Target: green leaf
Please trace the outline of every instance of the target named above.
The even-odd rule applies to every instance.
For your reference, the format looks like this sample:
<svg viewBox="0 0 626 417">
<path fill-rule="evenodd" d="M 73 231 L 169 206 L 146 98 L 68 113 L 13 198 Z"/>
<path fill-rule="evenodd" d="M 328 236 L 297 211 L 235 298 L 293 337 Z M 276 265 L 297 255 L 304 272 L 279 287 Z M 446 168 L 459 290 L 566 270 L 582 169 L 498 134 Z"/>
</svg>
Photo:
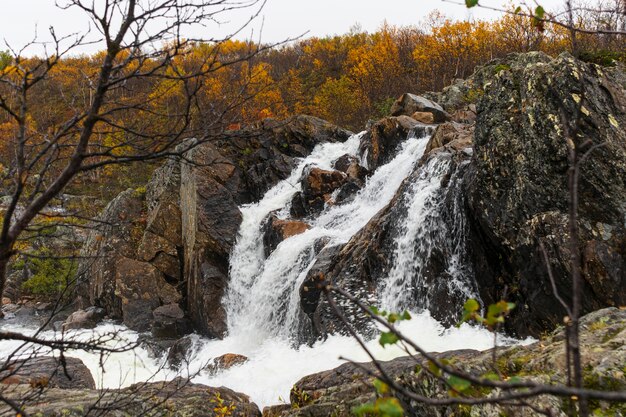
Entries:
<svg viewBox="0 0 626 417">
<path fill-rule="evenodd" d="M 402 315 L 402 317 L 401 315 L 402 320 L 411 320 L 411 316 L 408 311 L 405 310 Z"/>
<path fill-rule="evenodd" d="M 535 12 L 535 17 L 538 19 L 543 19 L 545 15 L 545 11 L 543 7 L 539 5 L 539 6 L 536 7 Z"/>
<path fill-rule="evenodd" d="M 387 384 L 379 379 L 374 379 L 373 384 L 376 391 L 379 395 L 383 395 L 389 392 L 389 388 Z"/>
<path fill-rule="evenodd" d="M 393 324 L 401 318 L 395 313 L 390 313 L 387 319 L 389 322 L 389 323 Z"/>
<path fill-rule="evenodd" d="M 379 315 L 380 313 L 377 307 L 375 306 L 370 306 L 369 308 L 371 313 L 375 315 Z"/>
<path fill-rule="evenodd" d="M 389 344 L 393 344 L 397 343 L 399 339 L 398 338 L 394 333 L 390 332 L 385 332 L 383 333 L 382 333 L 379 339 L 379 341 L 380 345 L 384 347 Z"/>
<path fill-rule="evenodd" d="M 377 407 L 381 415 L 387 417 L 403 417 L 404 411 L 401 406 L 399 402 L 396 398 L 381 398 L 377 400 Z"/>
<path fill-rule="evenodd" d="M 430 361 L 428 361 L 428 369 L 433 375 L 438 377 L 441 376 L 442 371 L 434 362 Z"/>
<path fill-rule="evenodd" d="M 460 393 L 464 392 L 465 391 L 471 387 L 471 382 L 453 375 L 448 378 L 447 382 L 452 389 Z"/>
<path fill-rule="evenodd" d="M 464 310 L 467 312 L 475 312 L 479 310 L 480 306 L 477 300 L 473 299 L 469 299 L 465 302 L 464 306 Z"/>
<path fill-rule="evenodd" d="M 352 408 L 352 413 L 359 417 L 361 417 L 367 415 L 376 415 L 377 411 L 377 410 L 373 403 L 366 403 Z"/>
<path fill-rule="evenodd" d="M 519 14 L 521 11 L 522 10 L 521 6 L 519 6 L 514 10 L 514 14 Z"/>
<path fill-rule="evenodd" d="M 478 4 L 478 0 L 465 0 L 465 1 L 467 8 L 471 8 L 477 6 Z"/>
</svg>

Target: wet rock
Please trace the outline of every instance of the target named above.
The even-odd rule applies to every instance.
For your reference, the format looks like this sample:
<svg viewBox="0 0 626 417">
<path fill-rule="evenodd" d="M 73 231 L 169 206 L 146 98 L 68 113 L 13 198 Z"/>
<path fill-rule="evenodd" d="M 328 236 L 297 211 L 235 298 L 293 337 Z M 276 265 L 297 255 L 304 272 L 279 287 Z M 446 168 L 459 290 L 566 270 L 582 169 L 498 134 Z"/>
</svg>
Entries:
<svg viewBox="0 0 626 417">
<path fill-rule="evenodd" d="M 192 336 L 188 335 L 175 341 L 168 351 L 166 361 L 167 364 L 174 369 L 179 369 L 184 368 L 188 366 L 190 362 L 190 358 L 194 344 L 194 340 Z"/>
<path fill-rule="evenodd" d="M 28 359 L 14 360 L 0 364 L 0 384 L 6 385 L 21 384 L 27 384 L 31 386 L 44 388 L 48 387 L 53 388 L 84 388 L 95 389 L 95 383 L 90 371 L 79 358 L 65 357 L 65 364 L 61 363 L 58 358 L 48 357 L 34 357 Z"/>
<path fill-rule="evenodd" d="M 405 93 L 398 99 L 394 103 L 391 108 L 391 112 L 392 116 L 398 116 L 402 115 L 411 116 L 417 112 L 422 113 L 428 113 L 432 115 L 434 123 L 440 123 L 450 120 L 450 115 L 438 104 L 424 97 L 409 93 Z"/>
<path fill-rule="evenodd" d="M 12 304 L 12 300 L 10 298 L 6 297 L 2 297 L 2 306 L 9 305 L 7 304 Z"/>
<path fill-rule="evenodd" d="M 55 417 L 61 415 L 68 417 L 81 417 L 85 415 L 85 410 L 91 410 L 96 404 L 98 410 L 106 410 L 107 417 L 120 417 L 146 415 L 180 417 L 224 417 L 224 411 L 215 411 L 225 407 L 230 417 L 260 417 L 261 414 L 256 404 L 251 402 L 248 396 L 223 387 L 215 388 L 193 383 L 181 378 L 166 382 L 139 383 L 123 389 L 111 389 L 104 392 L 96 390 L 50 388 L 26 401 L 25 410 L 29 414 L 44 417 Z M 26 386 L 19 386 L 10 392 L 2 392 L 8 397 L 17 400 L 25 398 L 30 388 Z M 0 407 L 0 414 L 4 415 L 12 411 L 3 403 Z"/>
<path fill-rule="evenodd" d="M 62 324 L 62 329 L 66 330 L 75 329 L 90 329 L 96 327 L 99 322 L 106 316 L 106 311 L 102 308 L 92 306 L 84 310 L 79 310 L 72 313 Z"/>
<path fill-rule="evenodd" d="M 292 200 L 291 214 L 295 217 L 301 217 L 305 215 L 322 212 L 327 203 L 332 202 L 332 193 L 343 185 L 346 181 L 348 177 L 345 173 L 335 170 L 325 170 L 315 167 L 306 169 L 301 180 L 302 187 L 302 191 L 295 194 Z"/>
<path fill-rule="evenodd" d="M 240 365 L 248 361 L 247 357 L 243 355 L 228 353 L 213 359 L 211 363 L 206 366 L 205 368 L 211 376 L 221 371 L 229 369 L 234 366 Z"/>
<path fill-rule="evenodd" d="M 185 316 L 185 313 L 178 304 L 168 304 L 156 308 L 152 313 L 153 317 L 152 327 L 151 331 L 153 336 L 158 338 L 175 339 L 180 337 L 191 331 L 191 327 L 189 321 Z"/>
<path fill-rule="evenodd" d="M 446 123 L 439 125 L 430 139 L 425 150 L 423 160 L 427 159 L 433 150 L 445 147 L 449 150 L 454 151 L 459 151 L 471 147 L 473 142 L 474 126 L 472 125 L 465 125 L 452 122 L 446 122 Z"/>
<path fill-rule="evenodd" d="M 263 227 L 263 239 L 265 254 L 267 258 L 270 255 L 282 241 L 288 238 L 302 233 L 309 229 L 309 225 L 302 221 L 294 220 L 288 220 L 280 219 L 274 214 L 270 214 Z"/>
<path fill-rule="evenodd" d="M 334 164 L 334 169 L 347 174 L 348 178 L 360 186 L 363 185 L 367 177 L 370 173 L 366 168 L 360 165 L 360 161 L 355 157 L 350 155 L 344 155 L 337 160 Z"/>
<path fill-rule="evenodd" d="M 387 117 L 373 124 L 370 130 L 362 137 L 359 149 L 359 153 L 367 163 L 366 168 L 372 171 L 391 160 L 395 154 L 400 144 L 406 140 L 409 132 L 416 131 L 419 129 L 427 131 L 421 128 L 417 122 L 405 116 L 406 117 Z"/>
</svg>

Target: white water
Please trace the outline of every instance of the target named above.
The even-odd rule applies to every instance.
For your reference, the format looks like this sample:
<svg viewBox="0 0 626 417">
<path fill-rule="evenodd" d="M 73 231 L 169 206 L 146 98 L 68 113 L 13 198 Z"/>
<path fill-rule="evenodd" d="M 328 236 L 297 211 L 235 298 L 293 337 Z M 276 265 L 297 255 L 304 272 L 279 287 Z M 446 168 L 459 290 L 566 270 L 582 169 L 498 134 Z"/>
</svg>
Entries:
<svg viewBox="0 0 626 417">
<path fill-rule="evenodd" d="M 315 259 L 314 246 L 321 239 L 325 239 L 327 245 L 346 243 L 353 236 L 392 199 L 406 177 L 412 173 L 427 144 L 427 138 L 409 137 L 401 146 L 395 158 L 376 170 L 351 203 L 327 207 L 318 217 L 307 219 L 310 229 L 283 242 L 265 259 L 261 229 L 269 213 L 279 210 L 281 216 L 287 216 L 291 198 L 300 188 L 299 180 L 308 165 L 330 170 L 335 160 L 345 154 L 357 155 L 361 135 L 355 135 L 344 143 L 318 145 L 310 156 L 301 161 L 290 177 L 269 190 L 260 202 L 242 207 L 243 219 L 236 245 L 231 255 L 231 281 L 225 300 L 228 317 L 228 336 L 223 340 L 209 340 L 197 338 L 186 375 L 194 375 L 193 381 L 214 386 L 224 386 L 249 395 L 260 407 L 288 400 L 290 387 L 303 376 L 335 367 L 342 363 L 340 356 L 359 361 L 370 360 L 353 338 L 340 335 L 333 335 L 312 345 L 294 348 L 293 339 L 300 319 L 299 288 Z M 399 227 L 394 253 L 390 255 L 394 264 L 379 290 L 385 306 L 404 307 L 406 300 L 402 296 L 413 286 L 412 277 L 419 274 L 420 264 L 415 262 L 416 254 L 427 253 L 432 242 L 428 238 L 429 230 L 437 224 L 427 219 L 437 216 L 437 192 L 448 162 L 433 158 L 427 167 L 422 168 L 418 179 L 408 189 L 405 198 L 408 207 L 406 219 L 398 219 Z M 80 357 L 92 371 L 99 387 L 114 388 L 140 381 L 168 379 L 174 376 L 173 371 L 163 369 L 164 360 L 151 360 L 144 348 L 135 351 L 111 355 L 104 362 L 104 373 L 99 365 L 101 359 L 98 355 L 82 352 L 71 352 L 68 356 Z M 413 315 L 413 320 L 401 324 L 401 329 L 428 351 L 442 351 L 454 349 L 487 349 L 493 345 L 493 335 L 487 331 L 467 325 L 445 330 L 426 310 Z M 227 353 L 243 354 L 249 358 L 248 362 L 215 375 L 199 372 L 211 359 Z M 382 348 L 375 339 L 367 343 L 379 359 L 390 359 L 404 354 L 396 347 Z M 100 333 L 115 330 L 121 331 L 120 336 L 131 342 L 137 339 L 137 333 L 106 323 L 93 331 Z M 0 341 L 0 356 L 5 357 L 20 344 Z M 92 331 L 68 331 L 67 336 L 85 340 L 92 335 Z M 45 332 L 44 337 L 55 337 L 54 332 Z M 463 289 L 461 278 L 455 285 Z"/>
</svg>

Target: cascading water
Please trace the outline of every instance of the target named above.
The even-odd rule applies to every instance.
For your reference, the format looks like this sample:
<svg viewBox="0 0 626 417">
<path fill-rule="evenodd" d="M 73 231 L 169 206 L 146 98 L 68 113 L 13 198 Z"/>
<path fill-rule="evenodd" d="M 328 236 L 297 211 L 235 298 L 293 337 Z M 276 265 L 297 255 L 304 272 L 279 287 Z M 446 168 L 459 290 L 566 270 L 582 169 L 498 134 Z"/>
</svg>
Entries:
<svg viewBox="0 0 626 417">
<path fill-rule="evenodd" d="M 425 278 L 428 266 L 427 262 L 431 257 L 433 250 L 446 248 L 445 264 L 445 282 L 438 283 L 445 285 L 449 294 L 457 294 L 461 299 L 478 298 L 478 293 L 474 290 L 471 265 L 463 259 L 465 252 L 465 218 L 457 198 L 452 200 L 452 207 L 444 207 L 447 194 L 441 184 L 445 176 L 449 174 L 452 162 L 445 155 L 432 157 L 411 178 L 411 182 L 398 205 L 405 205 L 406 215 L 396 222 L 396 235 L 392 257 L 392 267 L 387 276 L 380 280 L 380 302 L 382 307 L 394 311 L 401 311 L 405 309 L 429 309 L 431 301 L 429 284 Z M 452 228 L 442 214 L 447 208 L 452 214 Z M 454 184 L 454 178 L 449 182 Z"/>
<path fill-rule="evenodd" d="M 299 288 L 315 258 L 315 243 L 324 238 L 330 246 L 346 242 L 357 232 L 380 210 L 388 204 L 405 178 L 410 174 L 425 149 L 427 138 L 408 137 L 394 159 L 378 169 L 368 180 L 365 186 L 350 203 L 329 207 L 311 222 L 308 230 L 283 242 L 265 259 L 262 240 L 262 224 L 271 211 L 285 208 L 299 187 L 293 185 L 299 178 L 305 167 L 313 165 L 323 169 L 331 169 L 334 161 L 346 153 L 355 156 L 362 135 L 355 135 L 344 144 L 326 144 L 319 147 L 307 158 L 302 161 L 291 176 L 268 192 L 262 201 L 242 208 L 243 221 L 239 237 L 231 258 L 231 279 L 226 301 L 230 335 L 254 335 L 255 341 L 268 336 L 278 336 L 287 338 L 294 335 L 300 310 L 299 301 Z"/>
<path fill-rule="evenodd" d="M 263 246 L 262 226 L 271 212 L 287 217 L 291 199 L 301 188 L 299 180 L 309 166 L 332 170 L 333 161 L 346 154 L 357 156 L 365 166 L 364 156 L 357 155 L 363 134 L 353 136 L 344 143 L 329 143 L 318 145 L 309 156 L 301 161 L 288 178 L 271 188 L 260 201 L 241 208 L 243 217 L 237 241 L 230 258 L 230 281 L 224 303 L 228 316 L 228 336 L 223 340 L 211 340 L 195 337 L 193 352 L 185 372 L 195 375 L 192 381 L 214 386 L 225 386 L 248 395 L 261 407 L 288 398 L 290 388 L 299 378 L 312 373 L 332 368 L 340 364 L 339 355 L 363 362 L 369 359 L 353 338 L 337 334 L 308 346 L 293 346 L 301 315 L 299 289 L 316 258 L 316 244 L 323 241 L 326 247 L 346 243 L 389 203 L 399 190 L 403 193 L 400 204 L 407 206 L 404 214 L 395 219 L 396 232 L 389 271 L 384 277 L 379 277 L 379 297 L 385 306 L 396 309 L 421 307 L 412 302 L 415 287 L 419 287 L 424 264 L 419 260 L 428 255 L 442 239 L 450 240 L 449 282 L 458 290 L 473 294 L 460 255 L 463 251 L 460 234 L 464 227 L 449 227 L 439 220 L 442 198 L 441 183 L 451 161 L 444 158 L 432 158 L 423 166 L 417 167 L 428 142 L 428 136 L 419 138 L 412 134 L 400 145 L 393 159 L 376 169 L 351 201 L 326 207 L 320 214 L 307 219 L 309 230 L 285 240 L 266 258 Z M 493 337 L 489 332 L 465 324 L 459 328 L 446 329 L 429 314 L 427 300 L 420 300 L 426 302 L 412 320 L 401 325 L 406 334 L 419 334 L 422 347 L 431 352 L 463 348 L 486 349 L 492 345 Z M 76 353 L 94 373 L 99 385 L 106 388 L 114 388 L 147 379 L 152 371 L 154 380 L 172 378 L 177 372 L 163 370 L 164 357 L 160 362 L 136 358 L 149 356 L 146 351 L 139 349 L 132 353 L 111 356 L 104 365 L 108 368 L 106 378 L 100 370 L 100 357 L 85 353 Z M 243 364 L 212 375 L 202 371 L 207 362 L 226 353 L 242 354 L 250 359 Z M 384 360 L 401 355 L 402 351 L 394 347 L 383 348 L 374 340 L 369 343 L 370 350 Z M 11 352 L 16 345 L 0 342 L 0 354 Z M 137 333 L 125 330 L 122 335 L 129 340 L 136 340 Z M 90 331 L 69 331 L 77 337 L 86 337 Z M 44 332 L 43 337 L 57 337 L 54 332 Z M 111 324 L 105 324 L 94 330 L 101 331 Z"/>
</svg>

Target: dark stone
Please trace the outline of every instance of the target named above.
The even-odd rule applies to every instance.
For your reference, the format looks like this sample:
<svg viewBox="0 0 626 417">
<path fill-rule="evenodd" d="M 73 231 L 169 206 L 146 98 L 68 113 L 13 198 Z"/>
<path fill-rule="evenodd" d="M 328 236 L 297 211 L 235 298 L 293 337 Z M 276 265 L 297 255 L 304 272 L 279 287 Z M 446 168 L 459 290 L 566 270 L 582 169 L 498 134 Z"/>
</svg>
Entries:
<svg viewBox="0 0 626 417">
<path fill-rule="evenodd" d="M 194 345 L 193 340 L 190 336 L 186 336 L 182 338 L 175 341 L 168 351 L 167 356 L 166 363 L 171 367 L 175 369 L 180 369 L 181 367 L 189 365 L 190 360 L 190 356 Z"/>
<path fill-rule="evenodd" d="M 569 302 L 571 295 L 571 270 L 568 225 L 567 147 L 561 114 L 565 114 L 567 123 L 573 124 L 579 99 L 584 96 L 578 141 L 601 146 L 593 151 L 581 167 L 579 185 L 579 223 L 583 273 L 583 311 L 588 312 L 601 307 L 626 304 L 626 292 L 613 290 L 626 287 L 626 205 L 626 75 L 618 68 L 604 68 L 578 61 L 566 54 L 554 59 L 542 54 L 513 55 L 507 62 L 509 70 L 499 72 L 485 89 L 478 106 L 472 166 L 467 179 L 472 231 L 471 241 L 477 278 L 483 300 L 488 304 L 501 297 L 505 286 L 508 290 L 507 298 L 518 305 L 507 323 L 520 335 L 537 334 L 558 324 L 566 313 L 554 296 L 540 244 L 544 243 L 559 294 Z"/>
<path fill-rule="evenodd" d="M 44 388 L 48 387 L 53 388 L 82 388 L 95 389 L 95 383 L 90 371 L 79 358 L 67 357 L 64 358 L 65 362 L 63 365 L 58 358 L 48 357 L 35 357 L 31 358 L 18 360 L 14 359 L 7 363 L 0 364 L 0 384 L 8 385 L 11 384 L 27 384 L 31 386 Z"/>
<path fill-rule="evenodd" d="M 178 304 L 167 304 L 157 308 L 152 312 L 153 316 L 152 329 L 151 329 L 153 337 L 171 339 L 180 337 L 191 331 L 191 327 L 189 321 L 185 316 L 185 314 Z"/>
<path fill-rule="evenodd" d="M 332 170 L 324 170 L 317 167 L 308 167 L 304 172 L 301 181 L 302 187 L 302 191 L 295 194 L 292 200 L 291 209 L 292 216 L 297 217 L 301 217 L 304 212 L 307 215 L 321 212 L 325 207 L 327 203 L 332 203 L 331 194 L 343 185 L 347 180 L 348 176 L 340 171 Z"/>
</svg>

